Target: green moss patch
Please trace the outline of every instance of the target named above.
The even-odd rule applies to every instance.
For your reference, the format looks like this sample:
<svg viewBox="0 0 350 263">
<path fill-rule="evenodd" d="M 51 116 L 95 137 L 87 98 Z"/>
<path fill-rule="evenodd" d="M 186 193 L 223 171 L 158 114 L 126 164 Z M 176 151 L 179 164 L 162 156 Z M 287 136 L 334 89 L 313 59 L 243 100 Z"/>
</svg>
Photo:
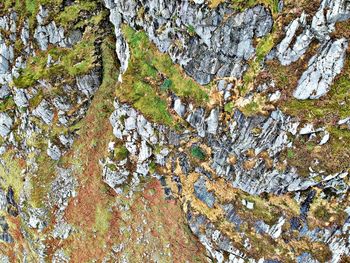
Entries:
<svg viewBox="0 0 350 263">
<path fill-rule="evenodd" d="M 38 52 L 37 56 L 34 57 L 30 57 L 27 63 L 27 67 L 20 72 L 20 76 L 13 81 L 15 85 L 20 88 L 26 88 L 34 85 L 39 79 L 45 79 L 54 80 L 58 78 L 70 78 L 87 73 L 94 67 L 95 57 L 95 47 L 94 43 L 97 38 L 89 32 L 86 32 L 83 39 L 71 49 L 66 48 L 54 47 L 47 51 L 42 52 Z M 48 67 L 47 66 L 47 60 L 49 54 L 56 63 Z"/>
<path fill-rule="evenodd" d="M 163 123 L 172 126 L 174 123 L 172 117 L 167 108 L 166 98 L 168 97 L 166 92 L 170 90 L 180 97 L 193 101 L 198 104 L 203 103 L 208 101 L 208 96 L 205 90 L 192 79 L 185 76 L 179 66 L 173 64 L 169 56 L 158 51 L 154 44 L 150 42 L 145 32 L 138 32 L 127 26 L 123 26 L 123 32 L 130 48 L 131 55 L 127 71 L 123 74 L 123 82 L 116 92 L 119 98 L 130 103 L 148 117 L 157 122 Z"/>
</svg>

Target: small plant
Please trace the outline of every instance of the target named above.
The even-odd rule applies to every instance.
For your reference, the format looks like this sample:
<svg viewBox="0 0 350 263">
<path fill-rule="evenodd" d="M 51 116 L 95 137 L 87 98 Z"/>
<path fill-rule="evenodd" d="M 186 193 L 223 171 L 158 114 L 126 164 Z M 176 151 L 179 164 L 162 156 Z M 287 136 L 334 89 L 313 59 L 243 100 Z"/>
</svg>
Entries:
<svg viewBox="0 0 350 263">
<path fill-rule="evenodd" d="M 156 172 L 156 164 L 153 162 L 152 161 L 149 165 L 149 172 L 152 174 Z"/>
<path fill-rule="evenodd" d="M 295 154 L 293 150 L 292 149 L 288 149 L 287 152 L 287 158 L 290 159 L 294 158 Z"/>
<path fill-rule="evenodd" d="M 202 149 L 198 146 L 194 146 L 196 147 L 192 147 L 191 151 L 191 155 L 196 158 L 200 160 L 204 160 L 206 156 Z"/>
<path fill-rule="evenodd" d="M 194 36 L 196 33 L 194 26 L 190 25 L 187 27 L 187 30 L 190 35 L 190 36 Z"/>
<path fill-rule="evenodd" d="M 234 107 L 234 103 L 232 102 L 228 102 L 230 103 L 225 104 L 224 109 L 226 112 L 231 113 L 233 112 Z"/>
<path fill-rule="evenodd" d="M 114 158 L 117 160 L 123 160 L 127 158 L 128 156 L 128 151 L 126 147 L 124 146 L 120 147 L 115 148 L 114 153 Z"/>
<path fill-rule="evenodd" d="M 164 91 L 167 90 L 171 87 L 172 83 L 173 82 L 169 79 L 165 79 L 163 83 L 160 88 L 162 88 L 160 89 Z"/>
</svg>

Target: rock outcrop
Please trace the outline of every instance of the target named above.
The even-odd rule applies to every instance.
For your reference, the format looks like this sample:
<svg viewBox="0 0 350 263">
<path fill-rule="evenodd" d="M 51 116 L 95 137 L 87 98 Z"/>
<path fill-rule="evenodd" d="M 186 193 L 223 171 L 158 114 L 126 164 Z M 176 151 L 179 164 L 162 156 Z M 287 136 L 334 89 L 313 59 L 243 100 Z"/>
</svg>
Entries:
<svg viewBox="0 0 350 263">
<path fill-rule="evenodd" d="M 23 9 L 15 0 L 8 0 L 0 4 L 0 249 L 0 262 L 78 262 L 192 262 L 196 261 L 221 262 L 347 262 L 350 257 L 349 148 L 350 118 L 348 100 L 349 69 L 350 4 L 349 0 L 271 1 L 151 0 L 57 1 L 23 1 Z"/>
</svg>

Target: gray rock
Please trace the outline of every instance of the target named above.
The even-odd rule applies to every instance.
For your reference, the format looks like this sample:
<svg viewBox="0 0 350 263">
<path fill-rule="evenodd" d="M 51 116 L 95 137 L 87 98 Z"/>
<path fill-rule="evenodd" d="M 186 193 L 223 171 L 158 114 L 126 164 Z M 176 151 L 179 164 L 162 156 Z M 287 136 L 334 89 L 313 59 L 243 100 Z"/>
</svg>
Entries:
<svg viewBox="0 0 350 263">
<path fill-rule="evenodd" d="M 72 226 L 65 222 L 61 222 L 57 224 L 56 224 L 52 234 L 54 238 L 58 238 L 63 239 L 63 240 L 68 238 L 72 230 Z"/>
<path fill-rule="evenodd" d="M 204 137 L 205 135 L 205 122 L 204 115 L 205 113 L 203 109 L 199 108 L 197 109 L 196 109 L 190 113 L 186 120 L 191 126 L 197 130 L 198 134 L 200 137 Z"/>
<path fill-rule="evenodd" d="M 295 262 L 300 263 L 319 263 L 319 261 L 318 261 L 311 256 L 312 255 L 306 252 L 303 253 L 299 256 L 297 257 L 297 261 Z"/>
<path fill-rule="evenodd" d="M 128 178 L 130 173 L 129 172 L 129 171 L 123 168 L 119 165 L 123 165 L 126 164 L 122 162 L 118 164 L 119 166 L 112 164 L 107 164 L 109 163 L 104 164 L 103 173 L 103 178 L 104 182 L 112 188 L 115 189 L 119 186 L 123 184 Z"/>
<path fill-rule="evenodd" d="M 329 35 L 335 28 L 335 23 L 337 22 L 346 20 L 350 18 L 350 6 L 348 0 L 322 0 L 321 4 L 319 9 L 313 18 L 312 23 L 312 28 L 317 35 L 318 38 L 322 40 L 330 38 Z"/>
<path fill-rule="evenodd" d="M 45 22 L 45 21 L 49 14 L 49 11 L 44 6 L 40 5 L 39 7 L 39 11 L 37 15 L 36 16 L 37 21 L 39 25 L 43 25 Z"/>
<path fill-rule="evenodd" d="M 53 21 L 46 25 L 41 25 L 39 24 L 37 28 L 35 30 L 34 37 L 36 40 L 41 50 L 47 50 L 49 44 L 59 45 L 63 47 L 65 46 L 64 29 L 61 27 L 57 27 L 55 22 Z"/>
<path fill-rule="evenodd" d="M 63 249 L 60 249 L 56 250 L 53 256 L 52 261 L 54 263 L 68 263 L 70 262 L 70 258 L 65 252 Z"/>
<path fill-rule="evenodd" d="M 232 14 L 232 10 L 224 5 L 220 5 L 217 11 L 202 5 L 199 13 L 197 4 L 192 2 L 184 1 L 177 2 L 157 1 L 138 2 L 134 1 L 120 1 L 113 4 L 109 1 L 105 1 L 106 6 L 110 9 L 110 20 L 115 26 L 117 52 L 121 65 L 121 73 L 126 72 L 129 56 L 129 49 L 122 35 L 120 28 L 122 21 L 134 27 L 142 27 L 161 51 L 169 53 L 173 61 L 183 66 L 186 72 L 201 84 L 208 84 L 215 76 L 226 77 L 239 77 L 246 68 L 246 60 L 252 57 L 255 51 L 252 38 L 265 36 L 271 29 L 273 22 L 270 12 L 260 4 L 237 14 Z M 145 10 L 145 15 L 149 19 L 141 19 L 138 15 L 137 10 Z M 178 40 L 185 48 L 177 47 L 172 44 Z M 188 27 L 193 27 L 196 35 L 188 32 Z"/>
<path fill-rule="evenodd" d="M 325 131 L 323 136 L 319 144 L 319 145 L 323 145 L 327 143 L 329 141 L 330 137 L 330 136 L 329 132 Z"/>
<path fill-rule="evenodd" d="M 18 108 L 28 107 L 29 106 L 28 99 L 26 92 L 24 89 L 15 89 L 14 92 L 14 101 Z"/>
<path fill-rule="evenodd" d="M 61 151 L 58 146 L 50 142 L 48 144 L 47 152 L 48 156 L 49 156 L 54 160 L 56 161 L 60 159 L 61 155 Z"/>
<path fill-rule="evenodd" d="M 282 65 L 288 65 L 298 60 L 301 56 L 305 54 L 309 46 L 314 38 L 314 36 L 310 29 L 306 28 L 306 15 L 307 14 L 303 13 L 300 18 L 298 18 L 291 22 L 287 29 L 285 38 L 278 44 L 274 51 L 277 55 L 277 59 L 278 58 Z M 300 35 L 296 36 L 297 31 L 302 27 L 304 27 L 303 31 Z"/>
<path fill-rule="evenodd" d="M 198 180 L 195 182 L 194 187 L 194 192 L 197 198 L 205 203 L 209 208 L 213 208 L 214 207 L 215 199 L 214 195 L 207 190 L 206 185 L 206 181 L 205 176 L 200 176 Z"/>
<path fill-rule="evenodd" d="M 147 145 L 146 141 L 143 140 L 141 143 L 141 145 L 139 154 L 138 158 L 138 162 L 143 162 L 149 158 L 152 154 L 152 149 L 148 146 Z"/>
<path fill-rule="evenodd" d="M 9 89 L 8 85 L 5 84 L 5 85 L 0 86 L 0 99 L 4 99 L 8 97 L 11 93 L 10 89 Z"/>
<path fill-rule="evenodd" d="M 13 121 L 10 116 L 6 113 L 4 112 L 0 112 L 0 136 L 4 137 L 8 135 L 10 132 L 13 125 Z"/>
<path fill-rule="evenodd" d="M 181 117 L 183 117 L 185 113 L 186 109 L 184 105 L 182 104 L 180 99 L 178 98 L 177 97 L 174 101 L 174 109 L 177 114 Z"/>
<path fill-rule="evenodd" d="M 4 210 L 5 211 L 7 207 L 7 200 L 5 191 L 2 191 L 4 190 L 0 188 L 0 210 Z"/>
<path fill-rule="evenodd" d="M 67 44 L 66 42 L 67 47 L 71 47 L 73 46 L 81 40 L 83 35 L 81 31 L 77 29 L 78 30 L 73 30 L 68 36 L 66 40 Z"/>
<path fill-rule="evenodd" d="M 72 135 L 70 134 L 64 135 L 66 134 L 61 134 L 60 136 L 59 134 L 59 139 L 62 144 L 63 145 L 68 148 L 70 148 L 72 146 L 74 139 Z"/>
<path fill-rule="evenodd" d="M 317 99 L 326 94 L 329 90 L 332 83 L 334 79 L 341 71 L 344 65 L 345 55 L 346 50 L 348 45 L 348 41 L 344 38 L 333 41 L 330 41 L 325 45 L 321 48 L 320 53 L 314 56 L 309 62 L 308 68 L 303 74 L 298 82 L 298 85 L 296 89 L 293 94 L 295 98 L 303 100 L 308 99 Z"/>
<path fill-rule="evenodd" d="M 52 122 L 54 115 L 53 111 L 50 108 L 50 106 L 46 100 L 45 99 L 41 101 L 37 108 L 33 110 L 33 115 L 42 119 L 46 124 L 50 124 Z"/>
<path fill-rule="evenodd" d="M 27 223 L 29 227 L 36 229 L 37 229 L 40 231 L 42 231 L 47 225 L 47 212 L 42 208 L 29 208 L 28 210 L 29 218 Z"/>
<path fill-rule="evenodd" d="M 0 255 L 0 262 L 5 263 L 10 263 L 10 261 L 8 257 L 8 256 L 1 254 Z"/>
<path fill-rule="evenodd" d="M 2 240 L 4 242 L 9 243 L 13 243 L 14 241 L 13 237 L 7 232 L 0 232 L 0 240 Z"/>
<path fill-rule="evenodd" d="M 66 112 L 70 110 L 72 106 L 71 105 L 68 98 L 63 96 L 57 96 L 52 100 L 53 104 L 57 109 L 61 111 Z"/>
<path fill-rule="evenodd" d="M 135 117 L 131 116 L 130 117 L 125 119 L 125 129 L 128 130 L 132 130 L 136 129 L 136 121 Z"/>
<path fill-rule="evenodd" d="M 153 143 L 155 143 L 157 142 L 157 138 L 154 137 L 154 128 L 153 128 L 151 123 L 146 120 L 143 115 L 138 115 L 137 118 L 137 131 L 138 133 L 144 140 L 149 141 Z"/>
<path fill-rule="evenodd" d="M 91 74 L 86 75 L 77 77 L 76 80 L 78 88 L 85 96 L 90 97 L 94 94 L 99 87 L 100 85 L 100 81 L 98 76 L 96 73 L 92 72 Z"/>
<path fill-rule="evenodd" d="M 207 126 L 207 132 L 212 134 L 216 134 L 218 128 L 219 122 L 218 117 L 219 119 L 219 108 L 214 108 L 216 109 L 212 109 L 209 116 L 206 120 Z"/>
</svg>

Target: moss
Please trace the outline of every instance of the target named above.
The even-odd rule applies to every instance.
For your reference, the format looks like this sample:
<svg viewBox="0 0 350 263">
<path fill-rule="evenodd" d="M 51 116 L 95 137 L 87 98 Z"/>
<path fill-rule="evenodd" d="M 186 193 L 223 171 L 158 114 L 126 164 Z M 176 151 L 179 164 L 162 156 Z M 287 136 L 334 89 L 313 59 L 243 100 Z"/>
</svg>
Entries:
<svg viewBox="0 0 350 263">
<path fill-rule="evenodd" d="M 66 28 L 70 26 L 76 22 L 82 12 L 90 12 L 94 11 L 97 7 L 97 6 L 96 2 L 92 1 L 88 1 L 84 0 L 86 1 L 80 1 L 75 3 L 75 4 L 68 6 L 67 5 L 62 13 L 61 11 L 57 19 L 57 20 L 59 24 L 60 25 Z"/>
<path fill-rule="evenodd" d="M 293 150 L 292 149 L 288 149 L 287 152 L 287 157 L 290 159 L 294 158 L 295 154 Z"/>
<path fill-rule="evenodd" d="M 95 60 L 94 51 L 95 53 L 95 36 L 88 32 L 84 34 L 83 40 L 73 47 L 72 49 L 56 47 L 52 48 L 47 52 L 40 52 L 34 57 L 30 57 L 28 60 L 27 67 L 20 72 L 20 76 L 14 80 L 14 84 L 18 87 L 25 88 L 32 86 L 40 79 L 53 79 L 59 77 L 74 77 L 80 75 L 85 74 L 93 68 Z M 49 53 L 54 61 L 59 61 L 57 64 L 47 67 L 47 57 Z"/>
<path fill-rule="evenodd" d="M 40 89 L 38 93 L 32 98 L 30 99 L 29 104 L 31 108 L 36 108 L 40 103 L 43 99 L 44 98 L 44 94 L 42 89 Z"/>
<path fill-rule="evenodd" d="M 127 158 L 128 157 L 128 153 L 129 153 L 126 147 L 125 146 L 121 146 L 114 149 L 114 159 L 117 160 L 123 160 Z"/>
<path fill-rule="evenodd" d="M 1 185 L 4 191 L 5 190 L 10 186 L 14 189 L 15 197 L 18 201 L 19 197 L 20 192 L 21 193 L 24 183 L 23 179 L 21 175 L 21 171 L 20 160 L 16 158 L 15 159 L 14 152 L 10 151 L 8 151 L 0 157 L 2 158 L 0 159 L 4 160 L 4 165 L 0 163 L 0 175 L 2 179 Z"/>
<path fill-rule="evenodd" d="M 122 100 L 131 103 L 139 110 L 154 121 L 173 126 L 174 124 L 172 117 L 167 108 L 166 100 L 168 96 L 164 92 L 169 89 L 180 97 L 192 100 L 196 103 L 201 104 L 208 101 L 208 95 L 206 91 L 192 79 L 186 76 L 178 65 L 174 65 L 168 55 L 159 52 L 155 46 L 149 40 L 145 32 L 137 32 L 128 26 L 123 26 L 123 32 L 130 47 L 131 55 L 127 71 L 123 74 L 123 82 L 120 87 L 116 91 L 117 96 Z"/>
<path fill-rule="evenodd" d="M 42 207 L 45 203 L 47 201 L 48 195 L 51 189 L 51 184 L 55 177 L 55 168 L 58 161 L 54 161 L 44 153 L 37 157 L 38 169 L 37 173 L 31 177 L 31 187 L 30 204 L 34 207 Z M 46 144 L 41 143 L 42 150 L 46 149 Z"/>
<path fill-rule="evenodd" d="M 276 42 L 276 36 L 278 31 L 275 25 L 272 32 L 262 38 L 257 40 L 258 42 L 256 46 L 256 53 L 253 59 L 249 61 L 249 66 L 248 70 L 244 73 L 243 78 L 243 83 L 239 87 L 242 96 L 246 95 L 253 87 L 255 82 L 258 78 L 257 77 L 262 70 L 262 63 L 267 55 L 271 50 L 274 46 Z"/>
<path fill-rule="evenodd" d="M 228 102 L 230 103 L 226 103 L 224 107 L 224 111 L 229 112 L 227 113 L 232 113 L 234 108 L 234 103 L 232 102 Z"/>
<path fill-rule="evenodd" d="M 194 36 L 196 33 L 195 29 L 193 25 L 189 25 L 187 28 L 187 32 L 192 36 Z"/>
<path fill-rule="evenodd" d="M 211 8 L 215 8 L 220 4 L 224 2 L 226 2 L 230 4 L 231 8 L 232 8 L 238 11 L 242 11 L 247 8 L 252 7 L 258 4 L 263 4 L 270 8 L 272 13 L 275 14 L 278 12 L 278 0 L 209 0 L 209 5 Z"/>
<path fill-rule="evenodd" d="M 313 146 L 309 143 L 305 143 L 301 137 L 295 143 L 295 156 L 288 158 L 289 163 L 297 167 L 299 172 L 308 175 L 307 167 L 311 165 L 316 158 L 320 163 L 318 169 L 323 169 L 330 173 L 337 171 L 349 170 L 347 166 L 342 160 L 350 157 L 350 151 L 347 145 L 350 140 L 350 131 L 334 125 L 339 120 L 350 116 L 350 104 L 348 103 L 350 96 L 350 91 L 348 88 L 350 85 L 350 57 L 347 55 L 345 66 L 343 72 L 337 78 L 333 84 L 328 94 L 317 100 L 300 100 L 294 99 L 291 95 L 285 100 L 281 102 L 281 107 L 287 114 L 298 117 L 303 122 L 317 123 L 317 126 L 324 126 L 330 133 L 330 139 L 328 143 L 322 146 L 316 146 L 314 141 Z M 283 74 L 286 82 L 292 78 L 287 74 Z"/>
<path fill-rule="evenodd" d="M 202 149 L 198 146 L 194 146 L 196 147 L 192 147 L 191 150 L 191 155 L 196 158 L 200 160 L 205 160 L 206 156 Z"/>
<path fill-rule="evenodd" d="M 332 86 L 330 92 L 320 100 L 300 100 L 292 99 L 284 104 L 284 110 L 293 115 L 301 116 L 305 119 L 310 121 L 314 121 L 316 119 L 323 119 L 326 121 L 330 121 L 334 118 L 345 118 L 350 116 L 350 103 L 348 103 L 350 96 L 350 89 L 348 88 L 350 85 L 350 67 L 344 68 L 344 73 L 340 76 Z M 286 76 L 286 81 L 288 81 Z M 347 58 L 348 61 L 350 58 Z"/>
<path fill-rule="evenodd" d="M 259 108 L 259 104 L 257 102 L 253 101 L 249 103 L 240 109 L 242 110 L 242 111 L 245 116 L 251 116 L 255 115 Z"/>
<path fill-rule="evenodd" d="M 95 230 L 99 232 L 99 234 L 104 235 L 108 230 L 110 225 L 110 221 L 112 216 L 110 211 L 108 211 L 108 208 L 101 204 L 98 204 L 96 208 L 95 215 L 95 224 L 94 226 Z"/>
<path fill-rule="evenodd" d="M 328 210 L 324 208 L 326 207 L 320 206 L 319 206 L 315 209 L 314 214 L 314 215 L 316 218 L 325 222 L 328 222 L 331 216 L 331 214 L 327 211 Z"/>
<path fill-rule="evenodd" d="M 3 112 L 8 110 L 15 109 L 16 107 L 16 105 L 13 99 L 13 97 L 9 97 L 4 100 L 0 102 L 0 112 Z"/>
<path fill-rule="evenodd" d="M 29 14 L 34 15 L 36 14 L 38 8 L 38 4 L 36 0 L 25 0 L 25 6 L 26 10 Z"/>
<path fill-rule="evenodd" d="M 149 165 L 149 170 L 150 174 L 151 174 L 155 173 L 156 169 L 156 164 L 153 162 L 152 161 Z"/>
<path fill-rule="evenodd" d="M 165 79 L 163 83 L 160 88 L 164 91 L 164 90 L 168 90 L 172 85 L 172 81 L 168 79 Z"/>
</svg>

